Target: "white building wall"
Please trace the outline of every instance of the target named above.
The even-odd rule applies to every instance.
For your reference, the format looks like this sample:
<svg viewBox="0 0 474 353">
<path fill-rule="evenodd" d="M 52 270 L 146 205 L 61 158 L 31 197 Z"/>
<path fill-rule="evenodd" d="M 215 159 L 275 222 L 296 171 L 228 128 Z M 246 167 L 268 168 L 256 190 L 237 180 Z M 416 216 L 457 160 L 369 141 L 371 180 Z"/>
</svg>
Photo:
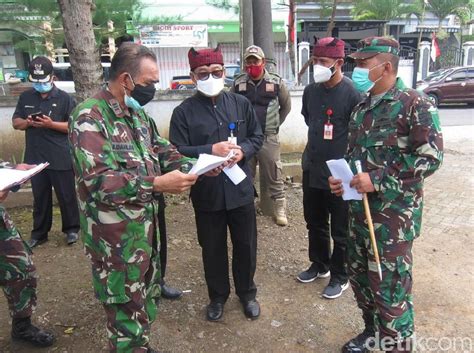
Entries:
<svg viewBox="0 0 474 353">
<path fill-rule="evenodd" d="M 156 54 L 160 71 L 160 89 L 166 89 L 170 87 L 170 82 L 173 76 L 184 75 L 189 75 L 188 48 L 155 47 L 150 49 Z M 286 43 L 275 43 L 275 54 L 277 62 L 277 73 L 284 78 L 290 78 L 289 59 L 288 55 L 285 51 L 286 47 Z M 239 43 L 222 43 L 220 44 L 223 54 L 225 64 L 236 64 L 240 57 L 240 52 Z"/>
</svg>

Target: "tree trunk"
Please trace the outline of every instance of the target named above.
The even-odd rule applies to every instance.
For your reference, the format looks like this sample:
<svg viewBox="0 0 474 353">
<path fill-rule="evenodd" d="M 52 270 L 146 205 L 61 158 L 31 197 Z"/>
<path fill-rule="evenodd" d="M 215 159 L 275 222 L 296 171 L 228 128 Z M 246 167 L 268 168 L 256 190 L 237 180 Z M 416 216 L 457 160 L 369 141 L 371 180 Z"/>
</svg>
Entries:
<svg viewBox="0 0 474 353">
<path fill-rule="evenodd" d="M 269 72 L 276 72 L 276 62 L 274 54 L 274 45 L 272 25 L 271 0 L 252 0 L 253 20 L 254 44 L 262 48 L 265 54 L 266 62 L 266 67 Z M 260 178 L 260 192 L 259 196 L 260 200 L 260 208 L 265 216 L 271 216 L 273 213 L 273 203 L 268 190 L 268 182 L 259 172 Z"/>
<path fill-rule="evenodd" d="M 276 62 L 274 54 L 274 45 L 272 25 L 271 0 L 255 0 L 252 3 L 253 17 L 254 44 L 262 48 L 265 54 L 267 63 L 266 67 L 271 72 L 276 72 Z"/>
<path fill-rule="evenodd" d="M 77 100 L 80 102 L 92 96 L 100 87 L 102 80 L 102 69 L 100 64 L 98 48 L 95 39 L 92 22 L 92 16 L 91 12 L 93 4 L 93 0 L 58 0 L 59 5 L 62 18 L 66 44 L 68 49 L 72 72 L 73 73 Z"/>
<path fill-rule="evenodd" d="M 252 0 L 240 0 L 240 33 L 241 49 L 240 58 L 241 60 L 240 65 L 243 70 L 243 55 L 246 48 L 254 44 L 253 37 L 254 37 L 253 30 L 252 5 Z"/>
<path fill-rule="evenodd" d="M 296 36 L 296 30 L 295 16 L 296 12 L 295 5 L 295 0 L 289 0 L 289 10 L 288 33 L 288 50 L 292 75 L 294 78 L 296 74 L 296 60 L 295 56 Z"/>
<path fill-rule="evenodd" d="M 337 7 L 337 0 L 334 0 L 333 3 L 331 16 L 330 21 L 327 28 L 326 37 L 332 37 L 332 32 L 335 26 L 335 19 Z"/>
</svg>

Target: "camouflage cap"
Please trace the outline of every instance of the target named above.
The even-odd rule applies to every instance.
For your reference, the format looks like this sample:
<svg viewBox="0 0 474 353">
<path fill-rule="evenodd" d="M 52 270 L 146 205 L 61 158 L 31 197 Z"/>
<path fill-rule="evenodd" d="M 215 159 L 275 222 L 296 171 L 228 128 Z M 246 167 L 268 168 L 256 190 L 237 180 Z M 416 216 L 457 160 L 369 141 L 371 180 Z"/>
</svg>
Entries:
<svg viewBox="0 0 474 353">
<path fill-rule="evenodd" d="M 262 49 L 259 47 L 255 45 L 252 45 L 247 48 L 244 53 L 244 59 L 245 61 L 248 57 L 253 56 L 260 60 L 265 58 L 265 55 Z"/>
<path fill-rule="evenodd" d="M 398 56 L 399 54 L 399 43 L 394 39 L 386 37 L 369 37 L 359 41 L 357 45 L 357 51 L 349 55 L 350 58 L 355 59 L 366 59 L 374 56 L 381 53 L 387 53 Z"/>
</svg>

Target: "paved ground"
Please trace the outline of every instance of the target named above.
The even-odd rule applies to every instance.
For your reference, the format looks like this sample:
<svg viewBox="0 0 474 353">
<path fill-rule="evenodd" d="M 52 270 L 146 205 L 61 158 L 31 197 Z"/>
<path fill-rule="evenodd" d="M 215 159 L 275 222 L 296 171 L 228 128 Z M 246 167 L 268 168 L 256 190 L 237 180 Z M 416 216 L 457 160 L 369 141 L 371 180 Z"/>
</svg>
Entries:
<svg viewBox="0 0 474 353">
<path fill-rule="evenodd" d="M 192 209 L 184 197 L 170 200 L 168 211 L 170 239 L 169 282 L 191 292 L 178 302 L 162 302 L 159 320 L 152 326 L 152 345 L 171 352 L 338 352 L 343 343 L 361 330 L 362 323 L 350 289 L 337 301 L 328 301 L 319 296 L 327 281 L 304 285 L 295 282 L 295 275 L 307 265 L 307 242 L 302 214 L 301 188 L 288 188 L 290 228 L 277 228 L 267 217 L 258 217 L 259 237 L 258 269 L 256 279 L 259 286 L 258 297 L 262 305 L 262 317 L 253 323 L 245 320 L 235 295 L 231 295 L 226 307 L 224 320 L 217 324 L 204 321 L 204 310 L 207 300 L 199 248 L 196 241 Z M 474 189 L 474 126 L 444 128 L 446 153 L 443 168 L 426 182 L 426 198 L 422 234 L 415 244 L 414 294 L 418 337 L 434 339 L 420 351 L 449 352 L 462 352 L 461 339 L 474 339 L 474 259 L 473 255 L 474 213 L 473 197 Z M 66 247 L 60 231 L 60 221 L 56 209 L 54 230 L 49 242 L 36 250 L 34 259 L 40 275 L 39 294 L 40 303 L 35 319 L 58 334 L 57 346 L 40 352 L 102 352 L 106 346 L 103 311 L 91 292 L 90 269 L 80 246 Z M 0 296 L 0 353 L 19 353 L 36 351 L 24 345 L 10 342 L 8 315 L 4 298 Z M 31 227 L 31 209 L 13 209 L 13 217 L 25 235 Z M 464 348 L 472 349 L 465 340 Z"/>
<path fill-rule="evenodd" d="M 449 105 L 439 107 L 441 122 L 443 127 L 452 126 L 457 126 L 474 125 L 474 109 L 472 108 L 460 105 Z"/>
</svg>

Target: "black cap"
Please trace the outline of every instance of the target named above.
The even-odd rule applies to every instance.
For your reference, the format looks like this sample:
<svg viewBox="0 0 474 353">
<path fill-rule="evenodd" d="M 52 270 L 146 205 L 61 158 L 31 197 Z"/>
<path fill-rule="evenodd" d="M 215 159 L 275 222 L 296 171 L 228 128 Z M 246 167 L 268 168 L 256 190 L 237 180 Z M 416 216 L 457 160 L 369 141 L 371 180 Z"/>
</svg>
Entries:
<svg viewBox="0 0 474 353">
<path fill-rule="evenodd" d="M 42 56 L 38 56 L 31 61 L 28 68 L 29 74 L 29 81 L 34 82 L 47 82 L 51 79 L 51 75 L 53 72 L 53 66 L 50 60 L 46 57 Z"/>
</svg>

